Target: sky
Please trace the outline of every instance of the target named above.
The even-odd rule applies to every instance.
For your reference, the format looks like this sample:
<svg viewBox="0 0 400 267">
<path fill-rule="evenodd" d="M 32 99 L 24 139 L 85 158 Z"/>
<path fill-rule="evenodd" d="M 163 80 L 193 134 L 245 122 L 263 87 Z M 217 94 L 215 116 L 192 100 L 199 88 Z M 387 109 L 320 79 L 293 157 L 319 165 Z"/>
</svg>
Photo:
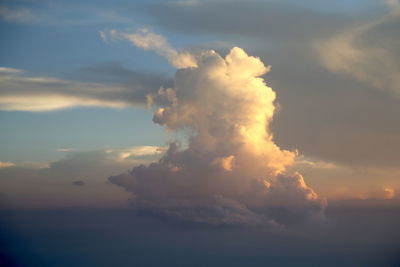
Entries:
<svg viewBox="0 0 400 267">
<path fill-rule="evenodd" d="M 191 234 L 206 230 L 209 238 L 191 252 L 204 249 L 213 240 L 211 232 L 222 226 L 246 226 L 246 233 L 218 233 L 236 238 L 243 234 L 250 240 L 256 228 L 269 229 L 265 235 L 276 239 L 276 232 L 299 227 L 333 229 L 343 236 L 357 228 L 350 211 L 361 206 L 371 227 L 386 227 L 375 223 L 377 216 L 388 216 L 390 222 L 400 219 L 394 215 L 400 206 L 400 50 L 400 3 L 396 0 L 316 1 L 269 0 L 261 1 L 205 0 L 161 1 L 117 1 L 5 0 L 0 2 L 0 163 L 0 207 L 6 225 L 16 220 L 28 224 L 40 217 L 49 224 L 53 217 L 68 218 L 75 213 L 63 209 L 91 209 L 85 223 L 92 222 L 102 209 L 116 216 L 112 224 L 126 216 L 125 209 L 135 212 L 141 219 L 132 223 L 150 232 L 153 226 L 170 232 L 170 228 L 189 224 Z M 29 230 L 33 240 L 48 248 L 55 240 L 37 241 L 35 236 L 45 230 L 34 224 Z M 337 250 L 339 241 L 329 235 L 330 244 L 320 252 L 325 255 L 333 249 L 345 260 L 345 252 Z M 41 258 L 27 249 L 9 252 L 28 255 L 51 266 L 57 258 Z M 383 236 L 398 236 L 398 231 L 388 230 L 374 236 L 369 244 L 377 240 L 389 247 L 391 243 L 382 241 Z M 242 257 L 254 257 L 263 263 L 260 250 L 246 247 Z M 303 237 L 285 233 L 284 242 L 302 243 Z M 16 216 L 8 212 L 49 211 L 56 213 Z M 179 241 L 172 242 L 175 249 L 181 246 L 185 230 L 178 227 Z M 5 243 L 20 242 L 5 232 Z M 217 249 L 223 263 L 229 253 Z M 341 223 L 332 227 L 332 215 Z M 374 250 L 372 246 L 365 245 L 360 251 Z M 348 266 L 362 262 L 365 267 L 365 261 L 348 261 Z M 307 244 L 309 256 L 315 244 Z M 289 254 L 295 256 L 297 247 L 292 247 Z M 155 219 L 148 228 L 145 221 Z M 276 261 L 277 266 L 291 263 Z"/>
</svg>

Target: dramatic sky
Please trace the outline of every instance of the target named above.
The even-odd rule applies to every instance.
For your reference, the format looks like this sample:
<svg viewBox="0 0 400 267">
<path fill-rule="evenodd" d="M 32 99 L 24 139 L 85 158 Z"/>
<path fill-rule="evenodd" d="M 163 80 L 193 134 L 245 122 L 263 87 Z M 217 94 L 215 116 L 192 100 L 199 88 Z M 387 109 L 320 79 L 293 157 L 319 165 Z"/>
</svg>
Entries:
<svg viewBox="0 0 400 267">
<path fill-rule="evenodd" d="M 331 213 L 350 221 L 341 234 L 357 227 L 353 215 L 346 217 L 354 206 L 394 208 L 400 205 L 400 31 L 400 3 L 396 0 L 359 0 L 323 1 L 267 0 L 263 1 L 201 0 L 168 1 L 156 0 L 121 1 L 2 0 L 0 6 L 0 208 L 5 212 L 12 210 L 62 210 L 66 208 L 130 210 L 149 218 L 207 227 L 240 226 L 278 231 L 299 227 L 333 228 L 328 209 L 333 205 Z M 254 232 L 236 233 L 233 239 L 250 238 Z M 157 229 L 172 230 L 156 220 L 150 223 Z M 366 213 L 368 220 L 382 214 L 375 210 Z M 150 229 L 145 222 L 134 222 L 134 226 Z M 337 240 L 331 242 L 323 253 L 338 245 Z M 30 222 L 34 220 L 26 214 L 25 219 Z M 300 244 L 300 239 L 289 237 Z"/>
</svg>

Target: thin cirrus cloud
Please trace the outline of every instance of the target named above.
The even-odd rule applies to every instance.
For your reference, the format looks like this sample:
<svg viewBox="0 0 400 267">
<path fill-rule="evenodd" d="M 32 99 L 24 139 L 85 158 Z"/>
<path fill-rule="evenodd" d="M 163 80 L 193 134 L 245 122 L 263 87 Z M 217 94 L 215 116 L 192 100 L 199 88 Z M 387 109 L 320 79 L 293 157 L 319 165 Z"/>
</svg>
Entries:
<svg viewBox="0 0 400 267">
<path fill-rule="evenodd" d="M 316 42 L 315 46 L 320 58 L 322 64 L 331 71 L 349 75 L 363 82 L 372 87 L 387 91 L 400 98 L 400 68 L 399 61 L 400 55 L 398 50 L 400 39 L 398 34 L 398 30 L 400 26 L 400 3 L 396 1 L 387 1 L 391 11 L 383 15 L 364 24 L 354 26 L 342 32 L 324 40 Z"/>
<path fill-rule="evenodd" d="M 121 32 L 116 30 L 104 31 L 100 31 L 100 35 L 103 40 L 107 42 L 109 41 L 128 40 L 133 44 L 145 50 L 152 50 L 161 56 L 165 57 L 174 67 L 179 68 L 196 67 L 196 61 L 193 56 L 193 55 L 187 52 L 178 52 L 173 48 L 171 46 L 163 36 L 153 33 L 146 28 L 142 28 L 134 33 L 129 33 Z"/>
<path fill-rule="evenodd" d="M 185 67 L 174 64 L 181 54 L 178 52 L 172 54 L 177 58 L 171 58 L 169 54 L 163 54 L 172 65 L 179 68 L 175 75 L 173 87 L 157 91 L 157 98 L 164 98 L 165 104 L 160 106 L 154 114 L 153 121 L 172 131 L 191 129 L 192 133 L 186 149 L 180 148 L 178 143 L 172 143 L 159 162 L 135 167 L 130 172 L 110 177 L 109 181 L 124 188 L 133 194 L 132 206 L 144 214 L 160 216 L 188 222 L 217 225 L 254 224 L 274 226 L 293 224 L 295 216 L 298 221 L 319 220 L 323 218 L 324 201 L 305 182 L 301 174 L 286 171 L 287 167 L 294 164 L 296 151 L 281 150 L 274 142 L 268 127 L 274 114 L 276 94 L 260 77 L 268 72 L 269 68 L 258 58 L 250 56 L 241 48 L 235 47 L 224 57 L 211 49 L 191 55 L 196 63 Z M 134 43 L 143 48 L 141 40 L 152 43 L 159 40 L 159 35 L 146 31 Z M 270 209 L 280 209 L 285 216 L 274 215 Z M 114 31 L 121 36 L 130 35 Z M 155 47 L 156 53 L 161 48 Z"/>
<path fill-rule="evenodd" d="M 95 76 L 99 76 L 102 70 L 114 71 L 116 74 L 110 76 L 111 81 L 93 82 L 89 82 L 66 80 L 50 77 L 42 77 L 27 75 L 23 70 L 8 68 L 4 67 L 0 68 L 0 110 L 40 112 L 83 106 L 92 106 L 114 108 L 121 108 L 133 106 L 145 106 L 146 102 L 146 95 L 158 90 L 162 82 L 158 76 L 154 76 L 155 81 L 151 81 L 149 75 L 143 74 L 145 78 L 135 80 L 135 78 L 141 75 L 132 76 L 133 79 L 113 83 L 112 80 L 119 76 L 124 75 L 120 70 L 127 72 L 118 65 L 109 64 L 102 66 L 95 66 L 85 72 L 91 72 Z M 128 74 L 136 73 L 129 70 Z"/>
<path fill-rule="evenodd" d="M 331 198 L 334 199 L 359 199 L 363 200 L 368 199 L 394 199 L 396 196 L 396 190 L 392 187 L 388 186 L 380 187 L 376 187 L 378 186 L 362 189 L 356 190 L 343 186 L 345 187 L 341 187 L 335 188 L 331 194 L 332 194 Z"/>
<path fill-rule="evenodd" d="M 38 3 L 27 1 L 22 1 L 18 4 L 14 4 L 6 1 L 0 5 L 0 21 L 12 24 L 33 25 L 60 26 L 64 25 L 75 26 L 89 26 L 103 24 L 132 24 L 134 21 L 131 16 L 126 16 L 121 13 L 111 9 L 105 2 L 95 8 L 77 4 L 72 2 L 65 3 L 61 2 L 46 2 Z"/>
<path fill-rule="evenodd" d="M 7 22 L 18 23 L 25 24 L 38 22 L 40 20 L 40 16 L 32 11 L 32 10 L 26 7 L 15 7 L 11 8 L 6 6 L 0 6 L 0 19 L 1 19 Z"/>
</svg>

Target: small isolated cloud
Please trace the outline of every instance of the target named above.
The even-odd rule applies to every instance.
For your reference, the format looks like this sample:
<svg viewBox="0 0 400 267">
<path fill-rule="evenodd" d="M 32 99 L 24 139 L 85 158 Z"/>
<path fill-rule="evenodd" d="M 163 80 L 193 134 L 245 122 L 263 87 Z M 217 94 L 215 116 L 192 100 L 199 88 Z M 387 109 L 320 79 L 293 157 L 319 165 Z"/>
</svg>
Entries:
<svg viewBox="0 0 400 267">
<path fill-rule="evenodd" d="M 126 161 L 132 160 L 136 162 L 139 160 L 143 160 L 143 162 L 150 161 L 158 160 L 166 150 L 166 147 L 154 146 L 134 146 L 136 147 L 131 147 L 119 149 L 109 149 L 105 150 L 107 157 L 119 161 L 123 161 L 128 162 Z"/>
<path fill-rule="evenodd" d="M 71 148 L 59 148 L 61 149 L 56 149 L 57 152 L 70 152 L 75 150 L 77 149 Z"/>
<path fill-rule="evenodd" d="M 130 172 L 110 177 L 109 181 L 124 188 L 133 194 L 132 205 L 143 214 L 150 214 L 190 222 L 216 225 L 237 224 L 289 225 L 299 221 L 319 219 L 323 217 L 324 201 L 306 184 L 301 174 L 287 171 L 287 167 L 294 164 L 297 153 L 281 149 L 275 144 L 269 126 L 274 114 L 276 94 L 261 77 L 270 70 L 259 58 L 250 56 L 241 48 L 235 47 L 224 57 L 211 50 L 203 51 L 192 56 L 196 59 L 196 65 L 178 69 L 174 81 L 174 87 L 160 90 L 154 97 L 164 98 L 164 104 L 160 104 L 153 117 L 153 121 L 171 131 L 189 129 L 191 133 L 187 148 L 181 148 L 178 143 L 171 143 L 163 156 L 158 162 L 133 168 Z M 139 48 L 145 46 L 138 43 Z"/>
<path fill-rule="evenodd" d="M 4 168 L 11 167 L 15 166 L 15 163 L 9 162 L 4 162 L 0 161 L 0 168 Z"/>
<path fill-rule="evenodd" d="M 296 165 L 309 167 L 321 169 L 331 169 L 336 167 L 337 166 L 333 163 L 320 160 L 314 160 L 303 157 L 299 157 L 296 161 Z"/>
<path fill-rule="evenodd" d="M 75 181 L 74 180 L 73 185 L 78 186 L 84 186 L 87 184 L 83 181 L 81 181 L 77 180 L 79 181 Z"/>
<path fill-rule="evenodd" d="M 179 68 L 196 67 L 196 61 L 192 54 L 185 52 L 178 52 L 174 49 L 171 46 L 167 41 L 162 35 L 155 34 L 145 28 L 143 28 L 134 33 L 126 33 L 115 30 L 105 31 L 100 31 L 100 37 L 105 41 L 127 40 L 136 46 L 141 48 L 145 50 L 153 50 L 158 54 L 166 58 L 174 67 Z"/>
<path fill-rule="evenodd" d="M 395 189 L 390 187 L 387 187 L 383 188 L 383 193 L 384 191 L 383 198 L 387 199 L 391 199 L 395 197 L 396 193 Z"/>
<path fill-rule="evenodd" d="M 83 106 L 92 106 L 114 108 L 120 108 L 138 105 L 146 106 L 146 95 L 155 91 L 159 88 L 149 89 L 146 82 L 150 80 L 149 75 L 145 75 L 145 79 L 135 81 L 129 80 L 111 83 L 86 82 L 65 80 L 51 77 L 40 77 L 27 75 L 23 70 L 2 67 L 0 70 L 0 110 L 12 110 L 38 112 L 55 110 Z M 115 68 L 108 68 L 101 71 L 115 71 Z M 150 82 L 151 85 L 155 85 L 160 79 Z M 97 69 L 93 69 L 92 72 L 100 71 Z M 117 72 L 121 70 L 120 67 Z"/>
<path fill-rule="evenodd" d="M 13 1 L 4 1 L 0 2 L 0 20 L 10 23 L 25 24 L 36 24 L 50 26 L 84 26 L 118 24 L 124 24 L 133 23 L 134 21 L 131 16 L 126 16 L 121 12 L 110 7 L 109 3 L 100 3 L 94 7 L 83 4 L 76 5 L 77 3 L 58 1 L 16 1 L 19 2 Z"/>
</svg>

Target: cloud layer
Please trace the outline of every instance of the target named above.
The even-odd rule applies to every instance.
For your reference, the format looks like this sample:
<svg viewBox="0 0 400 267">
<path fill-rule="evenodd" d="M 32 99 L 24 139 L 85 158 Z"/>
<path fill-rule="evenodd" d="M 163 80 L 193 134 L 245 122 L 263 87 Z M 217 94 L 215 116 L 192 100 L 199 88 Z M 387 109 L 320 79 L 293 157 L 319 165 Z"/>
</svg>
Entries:
<svg viewBox="0 0 400 267">
<path fill-rule="evenodd" d="M 155 97 L 164 98 L 167 104 L 157 109 L 154 115 L 153 121 L 172 131 L 186 130 L 191 132 L 186 149 L 181 149 L 177 143 L 172 143 L 160 162 L 136 167 L 128 173 L 110 177 L 110 182 L 121 186 L 133 193 L 132 205 L 142 212 L 191 222 L 217 224 L 264 224 L 273 225 L 293 223 L 295 216 L 298 220 L 322 218 L 323 202 L 311 188 L 305 184 L 303 177 L 299 174 L 285 172 L 286 168 L 294 163 L 296 152 L 280 149 L 274 142 L 269 126 L 275 111 L 275 92 L 267 86 L 262 76 L 270 70 L 258 58 L 250 56 L 241 48 L 234 47 L 224 58 L 211 49 L 192 56 L 196 59 L 196 66 L 181 68 L 176 73 L 173 88 L 161 89 Z M 282 212 L 273 213 L 276 208 Z"/>
<path fill-rule="evenodd" d="M 91 82 L 64 80 L 51 77 L 42 77 L 27 75 L 22 70 L 10 68 L 0 67 L 0 110 L 7 110 L 30 111 L 35 112 L 56 110 L 60 109 L 83 106 L 90 106 L 120 108 L 132 106 L 145 106 L 147 94 L 157 91 L 159 87 L 166 81 L 156 75 L 143 74 L 143 75 L 124 69 L 121 65 L 108 63 L 87 68 L 81 73 L 86 73 L 87 77 L 91 73 L 92 78 L 102 76 L 103 81 L 97 82 Z M 123 77 L 127 73 L 132 77 L 128 80 L 124 81 Z M 112 77 L 117 75 L 118 82 Z"/>
<path fill-rule="evenodd" d="M 124 148 L 110 148 L 105 150 L 89 151 L 71 151 L 61 150 L 66 154 L 63 159 L 55 161 L 42 163 L 26 162 L 0 162 L 0 192 L 1 200 L 0 209 L 27 208 L 40 208 L 91 207 L 123 207 L 127 205 L 129 194 L 107 182 L 107 178 L 114 173 L 129 169 L 132 165 L 147 164 L 160 158 L 162 151 L 166 151 L 164 147 L 148 146 L 140 146 Z"/>
</svg>

